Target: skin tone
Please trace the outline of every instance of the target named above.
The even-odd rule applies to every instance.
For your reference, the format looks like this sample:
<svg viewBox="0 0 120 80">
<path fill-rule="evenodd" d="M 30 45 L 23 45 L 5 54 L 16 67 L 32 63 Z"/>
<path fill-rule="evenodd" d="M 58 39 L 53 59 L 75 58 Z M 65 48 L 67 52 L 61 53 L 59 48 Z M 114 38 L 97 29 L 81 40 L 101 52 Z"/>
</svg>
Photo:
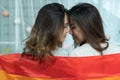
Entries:
<svg viewBox="0 0 120 80">
<path fill-rule="evenodd" d="M 63 42 L 67 34 L 68 30 L 68 19 L 66 14 L 65 13 L 64 22 L 64 28 L 63 35 L 61 37 L 61 41 Z"/>
<path fill-rule="evenodd" d="M 78 44 L 79 44 L 85 41 L 85 39 L 83 35 L 83 32 L 82 31 L 72 19 L 70 19 L 70 29 L 69 33 L 72 35 L 73 39 L 77 45 Z"/>
</svg>

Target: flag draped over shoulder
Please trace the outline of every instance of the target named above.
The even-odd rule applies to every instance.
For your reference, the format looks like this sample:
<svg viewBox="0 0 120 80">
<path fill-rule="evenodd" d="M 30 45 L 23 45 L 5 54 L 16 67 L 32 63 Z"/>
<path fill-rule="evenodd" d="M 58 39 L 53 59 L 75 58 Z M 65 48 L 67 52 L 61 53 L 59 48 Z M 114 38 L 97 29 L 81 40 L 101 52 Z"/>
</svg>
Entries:
<svg viewBox="0 0 120 80">
<path fill-rule="evenodd" d="M 56 57 L 56 59 L 55 63 L 47 67 L 43 67 L 45 66 L 36 61 L 27 59 L 25 58 L 21 58 L 21 54 L 19 54 L 13 53 L 15 54 L 0 55 L 0 80 L 120 80 L 120 54 L 115 54 L 99 56 L 85 57 Z"/>
</svg>

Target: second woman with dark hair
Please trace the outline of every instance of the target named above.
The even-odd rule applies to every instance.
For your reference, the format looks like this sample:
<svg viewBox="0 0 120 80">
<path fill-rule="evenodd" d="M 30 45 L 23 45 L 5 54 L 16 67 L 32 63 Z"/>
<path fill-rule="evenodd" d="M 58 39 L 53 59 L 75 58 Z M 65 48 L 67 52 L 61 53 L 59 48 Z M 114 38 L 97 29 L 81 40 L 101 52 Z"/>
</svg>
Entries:
<svg viewBox="0 0 120 80">
<path fill-rule="evenodd" d="M 75 42 L 75 45 L 79 46 L 73 50 L 70 54 L 70 56 L 95 56 L 108 54 L 112 54 L 119 53 L 120 51 L 120 47 L 112 44 L 108 42 L 104 33 L 102 21 L 101 17 L 99 13 L 99 12 L 96 7 L 88 3 L 82 3 L 72 7 L 69 11 L 70 21 L 70 32 L 72 35 Z"/>
</svg>

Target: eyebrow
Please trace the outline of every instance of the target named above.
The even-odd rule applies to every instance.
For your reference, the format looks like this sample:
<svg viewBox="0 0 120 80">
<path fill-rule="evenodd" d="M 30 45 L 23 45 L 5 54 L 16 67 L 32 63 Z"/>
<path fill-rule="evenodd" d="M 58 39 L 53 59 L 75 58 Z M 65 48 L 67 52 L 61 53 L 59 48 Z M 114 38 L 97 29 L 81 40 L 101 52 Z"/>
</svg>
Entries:
<svg viewBox="0 0 120 80">
<path fill-rule="evenodd" d="M 72 26 L 75 24 L 70 24 Z"/>
<path fill-rule="evenodd" d="M 65 25 L 69 25 L 69 23 L 65 23 Z"/>
<path fill-rule="evenodd" d="M 70 25 L 67 23 L 65 23 L 65 25 Z"/>
</svg>

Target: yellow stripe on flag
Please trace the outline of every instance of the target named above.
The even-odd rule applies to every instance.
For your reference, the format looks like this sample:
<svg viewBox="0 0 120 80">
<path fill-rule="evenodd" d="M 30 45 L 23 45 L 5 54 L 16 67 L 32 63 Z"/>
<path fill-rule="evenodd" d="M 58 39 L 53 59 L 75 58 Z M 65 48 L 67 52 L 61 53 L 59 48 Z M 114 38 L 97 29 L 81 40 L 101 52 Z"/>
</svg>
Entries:
<svg viewBox="0 0 120 80">
<path fill-rule="evenodd" d="M 35 78 L 22 76 L 21 75 L 9 74 L 2 70 L 0 70 L 0 80 L 66 80 L 64 79 L 56 79 L 50 78 L 52 79 L 40 78 Z"/>
</svg>

